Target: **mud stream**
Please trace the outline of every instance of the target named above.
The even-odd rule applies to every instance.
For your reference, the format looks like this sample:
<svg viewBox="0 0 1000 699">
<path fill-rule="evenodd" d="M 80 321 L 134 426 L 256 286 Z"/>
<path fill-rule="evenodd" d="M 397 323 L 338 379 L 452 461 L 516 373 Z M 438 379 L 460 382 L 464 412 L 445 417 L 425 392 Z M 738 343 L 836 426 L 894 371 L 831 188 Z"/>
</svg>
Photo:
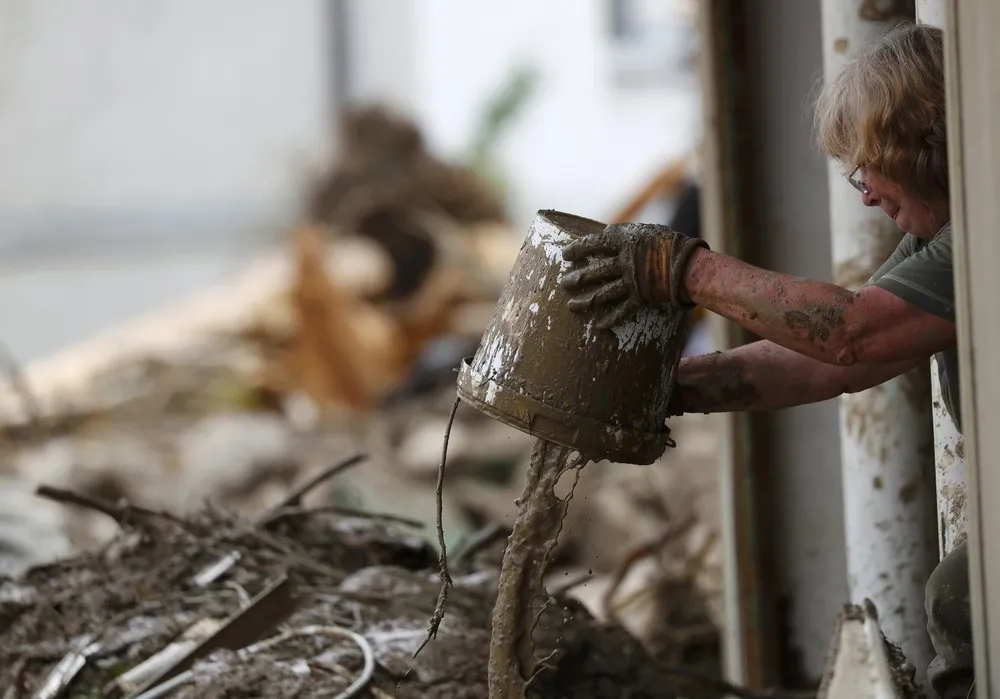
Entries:
<svg viewBox="0 0 1000 699">
<path fill-rule="evenodd" d="M 539 439 L 533 447 L 524 490 L 517 502 L 518 514 L 505 550 L 499 580 L 497 597 L 492 616 L 492 631 L 489 651 L 488 684 L 490 699 L 524 699 L 528 685 L 536 673 L 544 669 L 544 662 L 535 658 L 532 634 L 549 600 L 543 584 L 543 577 L 550 557 L 557 543 L 573 490 L 564 499 L 555 494 L 555 486 L 567 471 L 574 470 L 574 487 L 587 460 L 574 450 Z"/>
</svg>

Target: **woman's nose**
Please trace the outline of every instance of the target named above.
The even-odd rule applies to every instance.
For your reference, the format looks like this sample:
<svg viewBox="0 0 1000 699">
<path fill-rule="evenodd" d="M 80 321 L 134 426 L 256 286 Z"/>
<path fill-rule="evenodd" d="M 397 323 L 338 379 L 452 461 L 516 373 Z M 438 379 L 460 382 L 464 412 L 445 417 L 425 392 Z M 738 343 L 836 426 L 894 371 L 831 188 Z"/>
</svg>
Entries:
<svg viewBox="0 0 1000 699">
<path fill-rule="evenodd" d="M 879 198 L 877 197 L 870 190 L 862 193 L 862 201 L 864 205 L 870 207 L 877 206 L 879 203 Z"/>
</svg>

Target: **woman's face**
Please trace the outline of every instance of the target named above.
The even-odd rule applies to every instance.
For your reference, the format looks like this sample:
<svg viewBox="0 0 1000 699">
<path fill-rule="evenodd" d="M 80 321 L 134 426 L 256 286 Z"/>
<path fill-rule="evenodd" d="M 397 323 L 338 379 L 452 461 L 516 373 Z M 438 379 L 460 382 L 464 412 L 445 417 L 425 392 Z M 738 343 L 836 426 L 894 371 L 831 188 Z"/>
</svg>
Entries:
<svg viewBox="0 0 1000 699">
<path fill-rule="evenodd" d="M 867 206 L 877 206 L 896 223 L 901 230 L 924 239 L 931 239 L 951 219 L 948 200 L 925 202 L 906 193 L 901 187 L 876 173 L 857 171 L 852 178 L 857 188 L 862 191 L 862 201 Z"/>
</svg>

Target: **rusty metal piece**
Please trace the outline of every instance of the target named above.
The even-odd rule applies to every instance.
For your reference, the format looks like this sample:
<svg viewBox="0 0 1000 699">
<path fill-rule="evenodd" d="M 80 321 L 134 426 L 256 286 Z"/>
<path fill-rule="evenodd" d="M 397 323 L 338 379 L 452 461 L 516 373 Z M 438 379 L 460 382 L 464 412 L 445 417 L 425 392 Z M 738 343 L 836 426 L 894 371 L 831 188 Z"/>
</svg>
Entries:
<svg viewBox="0 0 1000 699">
<path fill-rule="evenodd" d="M 143 685 L 128 695 L 127 699 L 134 699 L 167 682 L 188 670 L 197 660 L 220 648 L 239 650 L 254 642 L 290 615 L 297 603 L 292 591 L 292 584 L 287 575 L 283 575 L 260 593 L 249 606 L 233 614 L 220 628 L 174 663 L 146 681 Z"/>
<path fill-rule="evenodd" d="M 673 307 L 646 309 L 610 330 L 600 331 L 566 308 L 567 295 L 557 284 L 571 264 L 562 259 L 562 246 L 578 236 L 603 230 L 604 223 L 564 213 L 544 210 L 537 212 L 475 357 L 462 363 L 458 380 L 458 395 L 466 402 L 499 421 L 534 436 L 577 451 L 590 459 L 650 465 L 673 443 L 665 422 L 667 407 L 691 315 Z"/>
</svg>

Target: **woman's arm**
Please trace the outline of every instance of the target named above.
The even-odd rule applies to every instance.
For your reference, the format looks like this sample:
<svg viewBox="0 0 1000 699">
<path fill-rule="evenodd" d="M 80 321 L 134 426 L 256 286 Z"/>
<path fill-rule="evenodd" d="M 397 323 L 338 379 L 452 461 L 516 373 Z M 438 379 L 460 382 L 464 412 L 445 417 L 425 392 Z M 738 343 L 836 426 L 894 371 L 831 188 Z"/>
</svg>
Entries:
<svg viewBox="0 0 1000 699">
<path fill-rule="evenodd" d="M 691 257 L 685 270 L 684 285 L 691 301 L 735 322 L 759 336 L 824 364 L 845 367 L 868 364 L 885 364 L 927 357 L 956 343 L 955 323 L 922 310 L 884 289 L 869 286 L 856 293 L 826 282 L 796 278 L 754 267 L 738 259 L 700 248 Z"/>
<path fill-rule="evenodd" d="M 679 366 L 676 383 L 670 401 L 670 414 L 773 410 L 813 403 L 868 389 L 927 362 L 927 356 L 889 363 L 836 366 L 822 362 L 764 339 L 727 351 L 683 359 Z"/>
</svg>

